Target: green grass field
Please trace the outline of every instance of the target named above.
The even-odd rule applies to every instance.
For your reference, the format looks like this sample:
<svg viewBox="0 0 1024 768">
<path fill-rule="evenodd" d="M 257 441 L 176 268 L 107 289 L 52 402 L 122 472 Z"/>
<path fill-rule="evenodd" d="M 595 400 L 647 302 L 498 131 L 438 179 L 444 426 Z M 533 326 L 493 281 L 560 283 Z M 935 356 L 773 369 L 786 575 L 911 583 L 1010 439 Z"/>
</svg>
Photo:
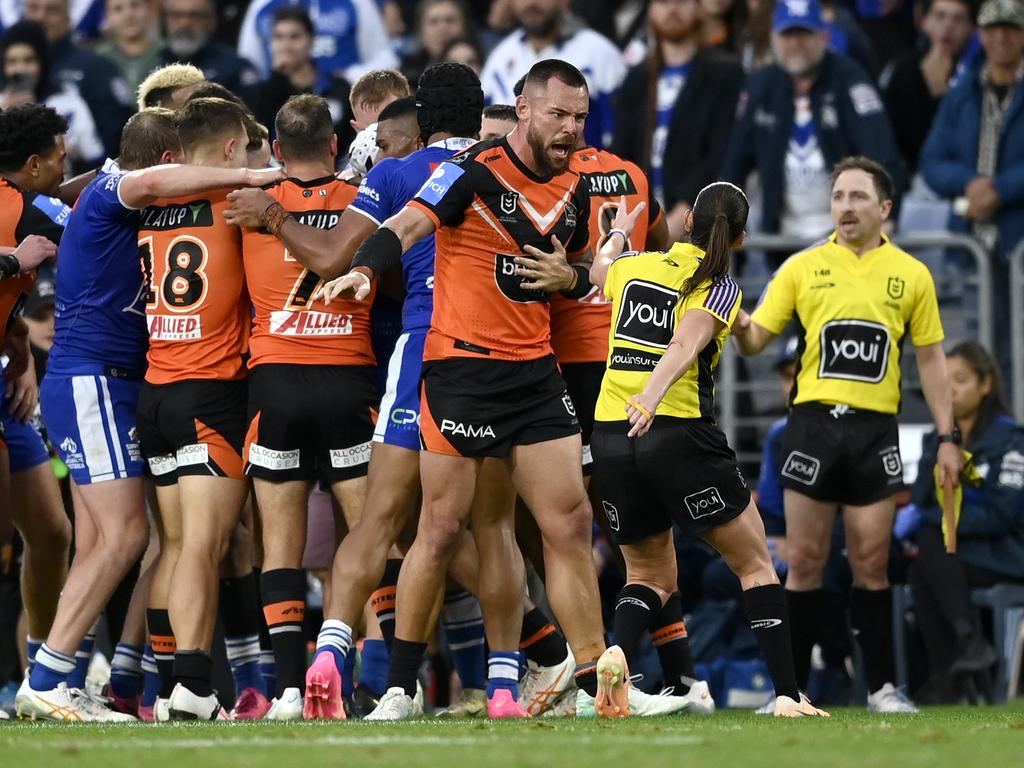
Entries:
<svg viewBox="0 0 1024 768">
<path fill-rule="evenodd" d="M 0 723 L 0 765 L 4 768 L 62 768 L 66 766 L 101 766 L 117 768 L 244 766 L 250 768 L 330 765 L 347 768 L 391 766 L 461 768 L 512 766 L 618 766 L 622 768 L 705 766 L 728 768 L 798 768 L 803 765 L 818 768 L 933 768 L 940 766 L 995 768 L 1024 765 L 1024 708 L 936 708 L 915 716 L 877 716 L 860 709 L 837 710 L 829 720 L 778 721 L 744 712 L 723 712 L 709 719 L 686 718 L 636 719 L 618 722 L 544 719 L 522 722 L 452 721 L 419 721 L 386 725 L 367 723 L 281 723 L 193 724 L 112 726 Z"/>
</svg>

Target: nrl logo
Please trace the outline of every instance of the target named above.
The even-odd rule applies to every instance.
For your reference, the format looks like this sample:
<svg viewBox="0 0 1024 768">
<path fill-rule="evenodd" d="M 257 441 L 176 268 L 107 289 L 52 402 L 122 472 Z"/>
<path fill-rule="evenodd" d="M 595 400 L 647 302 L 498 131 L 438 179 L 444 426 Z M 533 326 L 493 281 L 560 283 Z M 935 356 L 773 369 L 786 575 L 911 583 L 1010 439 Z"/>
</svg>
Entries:
<svg viewBox="0 0 1024 768">
<path fill-rule="evenodd" d="M 890 297 L 895 300 L 903 298 L 905 287 L 905 281 L 899 277 L 893 276 L 888 278 L 887 292 Z"/>
<path fill-rule="evenodd" d="M 500 199 L 500 207 L 503 214 L 510 215 L 516 212 L 518 200 L 518 192 L 508 192 L 503 194 Z"/>
</svg>

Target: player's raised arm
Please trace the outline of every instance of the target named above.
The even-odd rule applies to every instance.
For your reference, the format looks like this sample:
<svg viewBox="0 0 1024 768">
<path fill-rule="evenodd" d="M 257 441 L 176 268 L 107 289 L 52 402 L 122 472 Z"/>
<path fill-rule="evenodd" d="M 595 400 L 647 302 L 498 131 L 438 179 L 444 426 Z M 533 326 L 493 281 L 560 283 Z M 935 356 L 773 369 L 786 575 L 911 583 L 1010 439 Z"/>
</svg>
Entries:
<svg viewBox="0 0 1024 768">
<path fill-rule="evenodd" d="M 122 203 L 131 208 L 142 208 L 160 198 L 170 198 L 201 193 L 210 190 L 242 185 L 258 187 L 284 179 L 284 171 L 278 167 L 257 170 L 241 168 L 221 168 L 196 165 L 182 165 L 172 164 L 131 171 L 120 180 L 118 190 Z"/>
<path fill-rule="evenodd" d="M 589 272 L 590 282 L 603 290 L 606 282 L 608 270 L 613 261 L 621 255 L 635 226 L 637 220 L 646 207 L 646 202 L 641 202 L 630 211 L 627 211 L 625 195 L 620 200 L 612 226 L 595 256 Z"/>
</svg>

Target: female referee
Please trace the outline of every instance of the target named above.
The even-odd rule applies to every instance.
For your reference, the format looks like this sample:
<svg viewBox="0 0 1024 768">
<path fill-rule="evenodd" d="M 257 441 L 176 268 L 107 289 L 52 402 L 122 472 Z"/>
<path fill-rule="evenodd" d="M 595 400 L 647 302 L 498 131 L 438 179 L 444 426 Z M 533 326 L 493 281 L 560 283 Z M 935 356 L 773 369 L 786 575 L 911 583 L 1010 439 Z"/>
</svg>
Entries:
<svg viewBox="0 0 1024 768">
<path fill-rule="evenodd" d="M 741 291 L 728 275 L 731 252 L 743 242 L 749 205 L 744 193 L 732 184 L 717 182 L 702 189 L 684 223 L 690 241 L 677 243 L 667 252 L 620 253 L 640 206 L 626 214 L 624 204 L 590 271 L 591 282 L 601 287 L 613 306 L 608 362 L 596 410 L 592 449 L 609 525 L 627 563 L 627 583 L 616 601 L 615 632 L 620 645 L 607 650 L 598 664 L 599 688 L 595 708 L 619 712 L 628 709 L 628 656 L 677 586 L 676 556 L 672 536 L 673 523 L 689 535 L 698 535 L 717 549 L 741 581 L 747 613 L 776 687 L 775 716 L 828 716 L 799 693 L 795 679 L 785 593 L 774 570 L 760 516 L 736 464 L 735 456 L 714 420 L 712 374 L 740 307 Z"/>
</svg>

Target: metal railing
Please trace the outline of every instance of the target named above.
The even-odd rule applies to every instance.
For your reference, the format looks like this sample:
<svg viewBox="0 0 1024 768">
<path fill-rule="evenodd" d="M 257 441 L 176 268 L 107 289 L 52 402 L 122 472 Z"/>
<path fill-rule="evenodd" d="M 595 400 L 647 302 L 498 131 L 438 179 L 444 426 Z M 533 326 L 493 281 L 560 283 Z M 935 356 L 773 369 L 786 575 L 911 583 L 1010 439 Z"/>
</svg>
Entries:
<svg viewBox="0 0 1024 768">
<path fill-rule="evenodd" d="M 1011 358 L 1013 410 L 1018 422 L 1024 422 L 1024 241 L 1021 241 L 1010 256 L 1009 269 L 1010 291 L 1010 318 Z"/>
<path fill-rule="evenodd" d="M 765 414 L 764 404 L 782 406 L 777 384 L 771 376 L 758 375 L 740 376 L 740 358 L 731 342 L 723 353 L 717 390 L 720 424 L 742 463 L 751 464 L 758 462 L 759 454 L 744 449 L 739 437 L 741 430 L 757 429 L 759 443 L 774 416 Z M 973 270 L 953 279 L 960 281 L 961 304 L 957 309 L 971 320 L 976 328 L 976 338 L 989 349 L 993 349 L 992 292 L 990 257 L 983 244 L 971 236 L 943 231 L 905 233 L 894 238 L 895 245 L 912 254 L 929 249 L 966 252 L 973 263 Z M 1024 368 L 1024 295 L 1024 246 L 1016 252 L 1016 270 L 1011 269 L 1013 277 L 1018 281 L 1013 291 L 1018 320 L 1013 328 L 1022 337 L 1014 341 L 1015 362 Z M 758 252 L 794 253 L 809 246 L 807 240 L 778 235 L 754 235 L 745 240 L 744 252 Z M 739 277 L 737 281 L 744 292 L 744 306 L 749 310 L 767 283 L 768 275 L 758 278 Z M 740 414 L 740 396 L 748 396 L 753 402 L 751 413 Z M 973 290 L 977 299 L 973 303 L 964 298 Z M 906 387 L 913 384 L 913 377 L 908 375 Z M 954 310 L 947 302 L 944 314 Z M 1022 373 L 1015 373 L 1015 381 L 1021 381 Z M 940 312 L 944 307 L 940 288 Z M 1024 404 L 1018 403 L 1018 416 Z M 1024 390 L 1021 385 L 1015 391 Z"/>
</svg>

